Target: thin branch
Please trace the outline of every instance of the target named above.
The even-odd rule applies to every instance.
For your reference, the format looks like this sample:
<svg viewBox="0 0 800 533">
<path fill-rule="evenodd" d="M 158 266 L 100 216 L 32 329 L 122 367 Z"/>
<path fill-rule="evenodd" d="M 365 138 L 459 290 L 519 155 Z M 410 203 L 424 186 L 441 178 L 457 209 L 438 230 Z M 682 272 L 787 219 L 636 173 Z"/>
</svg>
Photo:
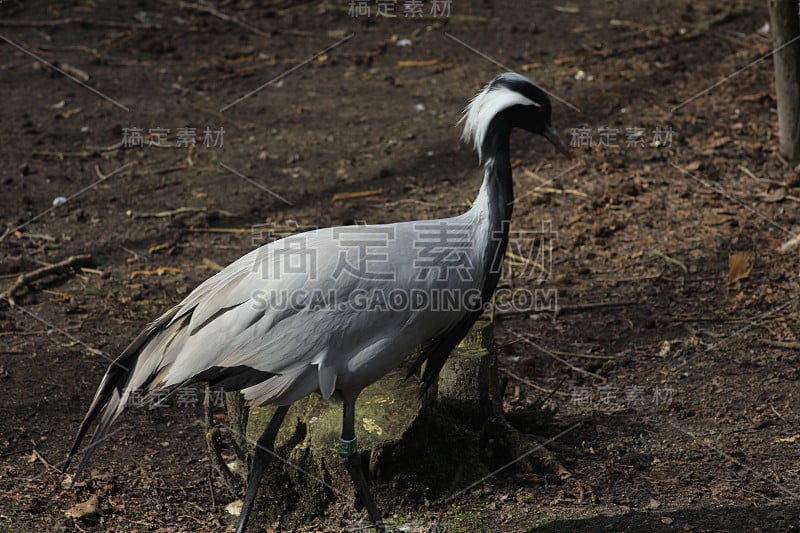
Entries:
<svg viewBox="0 0 800 533">
<path fill-rule="evenodd" d="M 13 306 L 14 302 L 13 298 L 16 292 L 33 282 L 45 277 L 64 273 L 76 267 L 90 266 L 93 262 L 91 255 L 83 254 L 84 255 L 71 256 L 57 263 L 45 266 L 40 268 L 20 275 L 14 283 L 7 290 L 0 294 L 0 299 L 7 299 Z"/>
</svg>

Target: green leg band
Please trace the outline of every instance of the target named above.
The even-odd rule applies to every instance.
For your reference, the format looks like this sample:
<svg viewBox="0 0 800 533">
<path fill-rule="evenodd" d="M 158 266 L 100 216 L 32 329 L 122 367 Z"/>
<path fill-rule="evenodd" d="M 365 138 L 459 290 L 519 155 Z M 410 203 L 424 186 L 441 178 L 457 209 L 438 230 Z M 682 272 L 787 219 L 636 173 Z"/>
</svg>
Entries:
<svg viewBox="0 0 800 533">
<path fill-rule="evenodd" d="M 340 437 L 338 443 L 338 452 L 341 457 L 346 458 L 351 456 L 357 453 L 357 437 L 355 437 L 351 440 L 345 440 Z"/>
</svg>

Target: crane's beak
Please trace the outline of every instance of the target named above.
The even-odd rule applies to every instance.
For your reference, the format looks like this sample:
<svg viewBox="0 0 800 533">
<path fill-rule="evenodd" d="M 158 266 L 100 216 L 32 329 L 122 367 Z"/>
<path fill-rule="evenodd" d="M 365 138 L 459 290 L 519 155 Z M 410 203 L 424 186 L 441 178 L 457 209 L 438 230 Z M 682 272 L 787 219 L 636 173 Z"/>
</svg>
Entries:
<svg viewBox="0 0 800 533">
<path fill-rule="evenodd" d="M 548 126 L 548 127 L 542 135 L 556 147 L 566 158 L 571 160 L 573 156 L 568 147 L 564 143 L 561 139 L 556 130 L 552 126 Z"/>
</svg>

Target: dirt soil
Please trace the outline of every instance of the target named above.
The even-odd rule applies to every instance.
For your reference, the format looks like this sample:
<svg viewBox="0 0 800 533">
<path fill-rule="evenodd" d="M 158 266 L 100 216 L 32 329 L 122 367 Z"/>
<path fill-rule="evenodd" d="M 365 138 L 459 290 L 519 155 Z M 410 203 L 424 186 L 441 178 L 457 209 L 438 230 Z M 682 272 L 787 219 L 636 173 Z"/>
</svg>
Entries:
<svg viewBox="0 0 800 533">
<path fill-rule="evenodd" d="M 452 0 L 449 13 L 430 13 L 433 2 L 424 1 L 423 17 L 405 17 L 402 1 L 392 17 L 354 15 L 346 2 L 27 2 L 0 0 L 0 164 L 0 232 L 0 292 L 12 287 L 19 275 L 87 253 L 88 262 L 15 287 L 16 308 L 0 301 L 0 531 L 222 531 L 234 521 L 224 507 L 240 496 L 224 489 L 205 452 L 202 409 L 193 402 L 162 409 L 131 409 L 93 459 L 86 479 L 73 490 L 64 489 L 60 466 L 107 363 L 148 323 L 216 270 L 259 244 L 276 227 L 390 222 L 457 214 L 475 197 L 480 181 L 475 154 L 459 142 L 458 117 L 468 99 L 487 81 L 507 68 L 523 72 L 554 94 L 554 123 L 573 145 L 574 161 L 563 159 L 543 140 L 518 131 L 512 138 L 516 193 L 514 230 L 545 235 L 544 275 L 520 275 L 533 262 L 520 246 L 501 288 L 558 297 L 524 309 L 498 306 L 496 318 L 508 412 L 518 414 L 543 404 L 554 411 L 552 418 L 516 421 L 545 440 L 569 473 L 523 472 L 513 465 L 453 499 L 417 510 L 385 510 L 410 531 L 783 531 L 800 530 L 800 433 L 797 251 L 782 253 L 779 246 L 799 230 L 800 175 L 777 153 L 777 117 L 767 7 L 763 0 L 737 1 L 562 2 Z M 342 531 L 365 516 L 351 509 L 350 521 L 321 517 L 302 531 Z M 64 512 L 96 495 L 101 516 L 72 518 Z"/>
</svg>

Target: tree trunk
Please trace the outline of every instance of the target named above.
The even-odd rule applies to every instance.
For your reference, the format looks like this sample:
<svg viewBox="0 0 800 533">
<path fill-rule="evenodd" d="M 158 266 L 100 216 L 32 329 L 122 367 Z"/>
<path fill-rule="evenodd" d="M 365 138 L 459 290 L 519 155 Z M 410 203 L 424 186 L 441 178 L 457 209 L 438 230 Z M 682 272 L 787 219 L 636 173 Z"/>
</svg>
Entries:
<svg viewBox="0 0 800 533">
<path fill-rule="evenodd" d="M 800 38 L 800 12 L 797 0 L 769 0 L 770 24 L 775 52 L 774 58 L 780 143 L 780 154 L 791 161 L 800 159 Z"/>
</svg>

